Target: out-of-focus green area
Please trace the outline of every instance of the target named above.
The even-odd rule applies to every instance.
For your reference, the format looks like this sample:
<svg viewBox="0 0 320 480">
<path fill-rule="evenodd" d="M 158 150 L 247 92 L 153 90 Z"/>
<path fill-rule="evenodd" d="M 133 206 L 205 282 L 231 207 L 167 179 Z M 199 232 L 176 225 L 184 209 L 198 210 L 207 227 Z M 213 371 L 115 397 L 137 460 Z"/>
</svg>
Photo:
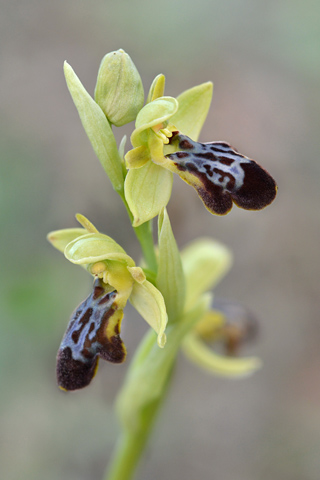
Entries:
<svg viewBox="0 0 320 480">
<path fill-rule="evenodd" d="M 249 380 L 235 381 L 212 378 L 180 358 L 174 384 L 137 479 L 220 479 L 229 480 L 319 480 L 320 394 L 319 242 L 320 56 L 320 3 L 314 0 L 271 1 L 249 0 L 152 2 L 132 0 L 45 2 L 34 0 L 15 2 L 2 0 L 0 22 L 1 134 L 0 211 L 1 266 L 0 331 L 0 478 L 6 480 L 37 479 L 99 480 L 110 455 L 119 428 L 112 412 L 113 401 L 127 367 L 102 364 L 91 387 L 75 394 L 62 394 L 55 385 L 55 355 L 71 312 L 89 293 L 91 279 L 48 245 L 45 238 L 47 231 L 76 225 L 74 216 L 78 211 L 89 217 L 98 228 L 116 239 L 137 261 L 140 254 L 121 204 L 104 175 L 81 126 L 64 81 L 61 65 L 66 58 L 92 94 L 99 63 L 105 53 L 122 47 L 131 55 L 141 74 L 146 91 L 156 73 L 167 74 L 166 94 L 175 95 L 196 84 L 213 79 L 215 84 L 213 105 L 201 137 L 202 141 L 225 140 L 269 170 L 279 183 L 279 194 L 274 204 L 258 214 L 235 209 L 226 218 L 210 217 L 195 193 L 177 178 L 168 211 L 180 246 L 201 235 L 219 238 L 235 251 L 234 269 L 217 289 L 217 295 L 245 303 L 259 316 L 261 328 L 257 341 L 247 352 L 261 355 L 265 368 Z M 129 351 L 129 361 L 146 327 L 129 306 L 123 325 L 123 336 Z M 117 138 L 128 130 L 122 128 Z"/>
</svg>

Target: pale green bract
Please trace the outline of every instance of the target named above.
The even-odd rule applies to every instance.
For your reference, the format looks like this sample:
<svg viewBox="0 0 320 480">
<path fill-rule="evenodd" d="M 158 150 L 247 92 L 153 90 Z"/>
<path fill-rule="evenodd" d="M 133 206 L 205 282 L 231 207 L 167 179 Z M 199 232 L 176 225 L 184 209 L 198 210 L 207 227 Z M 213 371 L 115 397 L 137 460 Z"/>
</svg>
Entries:
<svg viewBox="0 0 320 480">
<path fill-rule="evenodd" d="M 163 294 L 169 319 L 173 322 L 179 318 L 184 308 L 185 302 L 185 279 L 179 250 L 173 234 L 169 218 L 166 209 L 160 212 L 158 223 L 158 242 L 159 254 L 158 261 L 159 265 L 156 280 L 156 285 Z"/>
<path fill-rule="evenodd" d="M 64 70 L 67 85 L 80 117 L 81 121 L 94 150 L 110 180 L 115 190 L 119 192 L 123 191 L 124 178 L 121 164 L 121 160 L 119 156 L 116 142 L 109 123 L 104 113 L 100 107 L 93 99 L 85 89 L 70 65 L 65 61 Z"/>
</svg>

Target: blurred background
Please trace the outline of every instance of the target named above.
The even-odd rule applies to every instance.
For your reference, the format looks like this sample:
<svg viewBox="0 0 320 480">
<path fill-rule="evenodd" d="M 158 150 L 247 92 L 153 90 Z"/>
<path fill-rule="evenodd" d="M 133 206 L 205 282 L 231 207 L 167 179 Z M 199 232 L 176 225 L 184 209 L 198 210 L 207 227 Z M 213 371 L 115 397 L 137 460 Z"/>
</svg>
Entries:
<svg viewBox="0 0 320 480">
<path fill-rule="evenodd" d="M 201 136 L 202 141 L 224 140 L 263 165 L 276 179 L 280 189 L 276 201 L 262 212 L 247 212 L 236 208 L 226 217 L 210 217 L 194 191 L 177 178 L 168 210 L 180 247 L 199 236 L 215 237 L 234 250 L 234 268 L 218 287 L 215 295 L 248 305 L 260 321 L 259 338 L 243 353 L 260 355 L 265 367 L 249 379 L 235 381 L 213 378 L 179 356 L 173 385 L 138 474 L 137 479 L 204 480 L 318 480 L 320 476 L 320 415 L 319 220 L 320 78 L 320 3 L 315 0 L 250 0 L 198 1 L 95 0 L 44 2 L 37 0 L 1 2 L 0 31 L 1 70 L 1 155 L 0 194 L 1 199 L 0 400 L 0 478 L 6 480 L 37 479 L 99 480 L 110 457 L 119 426 L 111 408 L 129 363 L 119 366 L 103 363 L 90 388 L 72 395 L 60 393 L 55 380 L 55 356 L 71 312 L 89 293 L 92 281 L 87 274 L 69 263 L 45 241 L 49 230 L 77 226 L 74 216 L 78 211 L 90 218 L 97 227 L 117 240 L 137 261 L 140 254 L 122 206 L 94 154 L 65 85 L 62 68 L 65 58 L 72 65 L 89 92 L 93 94 L 99 63 L 106 52 L 122 48 L 130 54 L 140 72 L 146 92 L 156 73 L 166 74 L 166 94 L 175 96 L 185 89 L 208 80 L 215 81 L 213 104 Z M 123 324 L 123 336 L 130 360 L 147 326 L 128 306 Z M 132 126 L 117 133 L 119 140 Z"/>
</svg>

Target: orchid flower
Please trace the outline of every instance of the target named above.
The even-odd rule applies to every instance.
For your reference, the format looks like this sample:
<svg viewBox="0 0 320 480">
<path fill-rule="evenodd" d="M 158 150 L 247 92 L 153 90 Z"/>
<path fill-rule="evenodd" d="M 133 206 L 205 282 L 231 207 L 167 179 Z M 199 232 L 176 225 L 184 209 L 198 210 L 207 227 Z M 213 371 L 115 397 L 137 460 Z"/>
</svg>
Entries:
<svg viewBox="0 0 320 480">
<path fill-rule="evenodd" d="M 60 230 L 49 233 L 48 239 L 54 247 L 63 252 L 69 261 L 85 268 L 94 278 L 93 292 L 72 314 L 69 325 L 60 347 L 57 359 L 57 373 L 58 383 L 61 388 L 67 390 L 74 390 L 88 385 L 96 372 L 99 357 L 114 363 L 122 363 L 126 356 L 126 350 L 120 337 L 120 330 L 124 307 L 128 299 L 150 326 L 154 329 L 158 336 L 158 346 L 163 347 L 166 341 L 165 330 L 167 322 L 167 315 L 163 297 L 159 290 L 147 280 L 142 268 L 136 266 L 132 258 L 111 238 L 101 233 L 82 215 L 77 215 L 78 220 L 84 228 L 68 229 Z"/>
</svg>

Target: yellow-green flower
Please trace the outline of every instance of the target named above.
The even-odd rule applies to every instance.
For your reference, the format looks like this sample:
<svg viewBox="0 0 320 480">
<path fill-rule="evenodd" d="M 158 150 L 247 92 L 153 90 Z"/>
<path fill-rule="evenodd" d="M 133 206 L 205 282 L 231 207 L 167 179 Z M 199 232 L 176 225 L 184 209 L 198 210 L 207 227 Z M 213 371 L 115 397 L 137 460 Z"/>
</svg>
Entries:
<svg viewBox="0 0 320 480">
<path fill-rule="evenodd" d="M 133 225 L 138 226 L 157 215 L 167 204 L 170 198 L 173 179 L 172 174 L 166 166 L 167 161 L 164 156 L 164 146 L 168 153 L 176 151 L 168 144 L 175 131 L 180 130 L 197 140 L 208 112 L 212 96 L 212 83 L 208 82 L 192 88 L 181 94 L 177 99 L 167 96 L 163 96 L 165 80 L 163 75 L 157 75 L 150 89 L 146 105 L 141 109 L 136 118 L 135 129 L 131 136 L 131 142 L 134 148 L 127 153 L 125 157 L 129 169 L 125 182 L 125 196 L 134 218 Z"/>
<path fill-rule="evenodd" d="M 214 374 L 229 377 L 241 377 L 249 375 L 261 367 L 261 361 L 256 357 L 246 358 L 234 357 L 229 355 L 236 353 L 236 338 L 239 345 L 248 334 L 250 324 L 243 323 L 243 325 L 230 325 L 230 317 L 233 312 L 230 307 L 225 307 L 231 303 L 222 305 L 221 302 L 213 302 L 213 308 L 205 312 L 192 329 L 183 339 L 182 348 L 187 357 L 202 368 Z M 194 242 L 182 251 L 182 262 L 186 279 L 186 310 L 191 309 L 193 304 L 207 291 L 212 289 L 228 271 L 232 262 L 231 252 L 223 245 L 212 240 L 201 239 Z M 224 341 L 228 355 L 218 354 L 208 346 L 207 339 L 213 342 Z"/>
<path fill-rule="evenodd" d="M 172 185 L 172 172 L 177 173 L 185 182 L 194 187 L 207 209 L 213 214 L 224 215 L 230 211 L 234 202 L 239 207 L 250 210 L 258 210 L 270 204 L 275 197 L 277 189 L 276 184 L 272 177 L 254 161 L 239 153 L 225 142 L 200 143 L 196 141 L 207 114 L 212 96 L 212 83 L 206 83 L 186 91 L 176 99 L 163 96 L 164 82 L 162 75 L 155 79 L 149 94 L 149 102 L 139 112 L 136 119 L 136 127 L 131 136 L 131 142 L 134 148 L 127 153 L 125 157 L 129 170 L 125 182 L 125 197 L 134 217 L 133 225 L 137 226 L 154 217 L 169 201 Z"/>
<path fill-rule="evenodd" d="M 96 371 L 99 356 L 114 363 L 122 363 L 127 353 L 120 337 L 120 329 L 123 311 L 128 299 L 158 335 L 158 346 L 163 347 L 166 341 L 165 330 L 167 322 L 167 315 L 163 297 L 159 290 L 147 280 L 142 268 L 136 266 L 134 261 L 112 238 L 98 232 L 96 228 L 82 215 L 77 215 L 78 221 L 83 225 L 83 229 L 68 229 L 51 232 L 48 236 L 48 240 L 59 250 L 63 252 L 69 261 L 83 267 L 95 278 L 93 292 L 78 308 L 72 316 L 67 330 L 58 353 L 57 370 L 58 383 L 61 388 L 67 390 L 74 390 L 86 386 L 92 379 Z"/>
</svg>

